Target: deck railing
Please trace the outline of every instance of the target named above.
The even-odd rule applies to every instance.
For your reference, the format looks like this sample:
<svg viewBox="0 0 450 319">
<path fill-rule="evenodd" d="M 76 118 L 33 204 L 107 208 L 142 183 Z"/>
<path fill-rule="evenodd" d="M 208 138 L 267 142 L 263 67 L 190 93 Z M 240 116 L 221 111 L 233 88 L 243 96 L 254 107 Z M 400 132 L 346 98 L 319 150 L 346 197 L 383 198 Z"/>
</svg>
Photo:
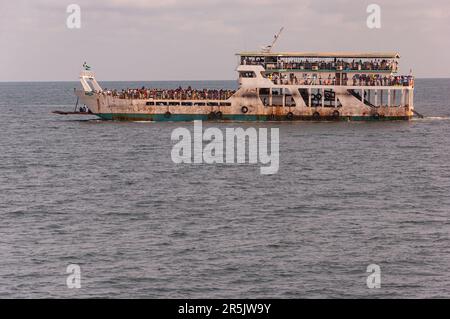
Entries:
<svg viewBox="0 0 450 319">
<path fill-rule="evenodd" d="M 119 91 L 106 89 L 101 93 L 106 96 L 110 96 L 121 99 L 144 99 L 167 100 L 223 100 L 227 100 L 236 92 L 233 90 L 205 90 L 179 89 L 175 90 L 155 89 L 131 89 Z"/>
<path fill-rule="evenodd" d="M 322 86 L 326 85 L 333 86 L 394 86 L 402 86 L 409 87 L 414 86 L 414 78 L 408 76 L 406 77 L 401 77 L 381 79 L 366 79 L 362 80 L 356 79 L 328 79 L 330 78 L 322 79 L 307 79 L 285 78 L 269 78 L 274 84 L 279 85 L 318 85 Z"/>
<path fill-rule="evenodd" d="M 312 62 L 294 63 L 284 63 L 250 62 L 252 61 L 243 63 L 245 65 L 261 65 L 267 71 L 278 71 L 282 70 L 286 71 L 307 72 L 313 72 L 317 71 L 324 72 L 385 72 L 397 72 L 398 68 L 396 63 L 380 62 L 354 62 L 350 63 L 346 62 L 320 62 L 316 63 Z"/>
</svg>

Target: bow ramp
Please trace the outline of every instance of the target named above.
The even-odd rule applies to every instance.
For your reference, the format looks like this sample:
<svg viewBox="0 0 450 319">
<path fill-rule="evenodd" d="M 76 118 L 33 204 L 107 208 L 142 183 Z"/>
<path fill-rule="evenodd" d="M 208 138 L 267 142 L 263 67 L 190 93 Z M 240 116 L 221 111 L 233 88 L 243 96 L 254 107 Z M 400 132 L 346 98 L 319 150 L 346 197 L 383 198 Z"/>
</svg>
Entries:
<svg viewBox="0 0 450 319">
<path fill-rule="evenodd" d="M 87 70 L 83 70 L 80 74 L 80 81 L 83 88 L 84 94 L 91 95 L 95 93 L 99 93 L 103 92 L 103 90 L 96 80 L 94 72 Z M 56 110 L 51 113 L 61 115 L 92 115 L 92 113 L 86 105 L 79 105 L 79 97 L 78 97 L 73 111 L 66 111 Z M 76 93 L 76 89 L 75 90 Z"/>
</svg>

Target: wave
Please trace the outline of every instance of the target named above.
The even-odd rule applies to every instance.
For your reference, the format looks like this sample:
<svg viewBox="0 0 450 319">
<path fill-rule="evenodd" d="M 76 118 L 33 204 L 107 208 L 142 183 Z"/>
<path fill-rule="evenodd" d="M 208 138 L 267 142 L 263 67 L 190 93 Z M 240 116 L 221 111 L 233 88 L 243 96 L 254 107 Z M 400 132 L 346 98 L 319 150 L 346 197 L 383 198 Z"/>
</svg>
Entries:
<svg viewBox="0 0 450 319">
<path fill-rule="evenodd" d="M 425 116 L 424 120 L 425 119 L 434 120 L 450 120 L 450 116 Z"/>
<path fill-rule="evenodd" d="M 410 120 L 415 121 L 441 121 L 450 120 L 450 116 L 426 116 L 423 118 L 414 117 Z"/>
</svg>

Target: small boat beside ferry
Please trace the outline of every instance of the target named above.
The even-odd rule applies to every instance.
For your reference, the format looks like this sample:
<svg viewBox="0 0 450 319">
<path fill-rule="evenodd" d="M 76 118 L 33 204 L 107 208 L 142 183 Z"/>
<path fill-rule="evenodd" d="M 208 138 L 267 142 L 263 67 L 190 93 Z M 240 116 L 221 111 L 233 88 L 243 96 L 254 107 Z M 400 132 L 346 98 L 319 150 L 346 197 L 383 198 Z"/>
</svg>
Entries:
<svg viewBox="0 0 450 319">
<path fill-rule="evenodd" d="M 171 90 L 141 87 L 135 89 L 111 90 L 103 89 L 97 81 L 94 73 L 87 67 L 80 73 L 81 90 L 74 90 L 78 100 L 86 106 L 82 113 L 93 114 L 104 120 L 131 121 L 191 121 L 195 120 L 234 121 L 314 121 L 361 120 L 365 121 L 380 120 L 410 120 L 416 113 L 414 109 L 414 79 L 413 75 L 397 75 L 400 56 L 397 52 L 273 52 L 269 49 L 258 52 L 238 52 L 238 87 L 236 91 L 224 89 L 219 90 L 184 88 L 175 88 Z"/>
</svg>

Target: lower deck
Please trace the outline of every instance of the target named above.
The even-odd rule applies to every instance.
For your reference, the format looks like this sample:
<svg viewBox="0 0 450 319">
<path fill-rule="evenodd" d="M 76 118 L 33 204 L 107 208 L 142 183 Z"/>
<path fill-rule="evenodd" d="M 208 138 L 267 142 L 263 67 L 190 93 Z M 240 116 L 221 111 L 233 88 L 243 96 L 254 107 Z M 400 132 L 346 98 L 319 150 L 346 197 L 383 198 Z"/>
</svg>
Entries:
<svg viewBox="0 0 450 319">
<path fill-rule="evenodd" d="M 107 120 L 148 121 L 182 121 L 205 120 L 242 121 L 258 121 L 331 120 L 407 120 L 413 117 L 414 113 L 413 102 L 413 87 L 391 87 L 321 86 L 297 86 L 290 85 L 265 88 L 242 87 L 226 100 L 159 99 L 147 98 L 121 98 L 108 95 L 103 92 L 87 94 L 83 91 L 76 91 L 77 95 L 93 114 Z"/>
</svg>

